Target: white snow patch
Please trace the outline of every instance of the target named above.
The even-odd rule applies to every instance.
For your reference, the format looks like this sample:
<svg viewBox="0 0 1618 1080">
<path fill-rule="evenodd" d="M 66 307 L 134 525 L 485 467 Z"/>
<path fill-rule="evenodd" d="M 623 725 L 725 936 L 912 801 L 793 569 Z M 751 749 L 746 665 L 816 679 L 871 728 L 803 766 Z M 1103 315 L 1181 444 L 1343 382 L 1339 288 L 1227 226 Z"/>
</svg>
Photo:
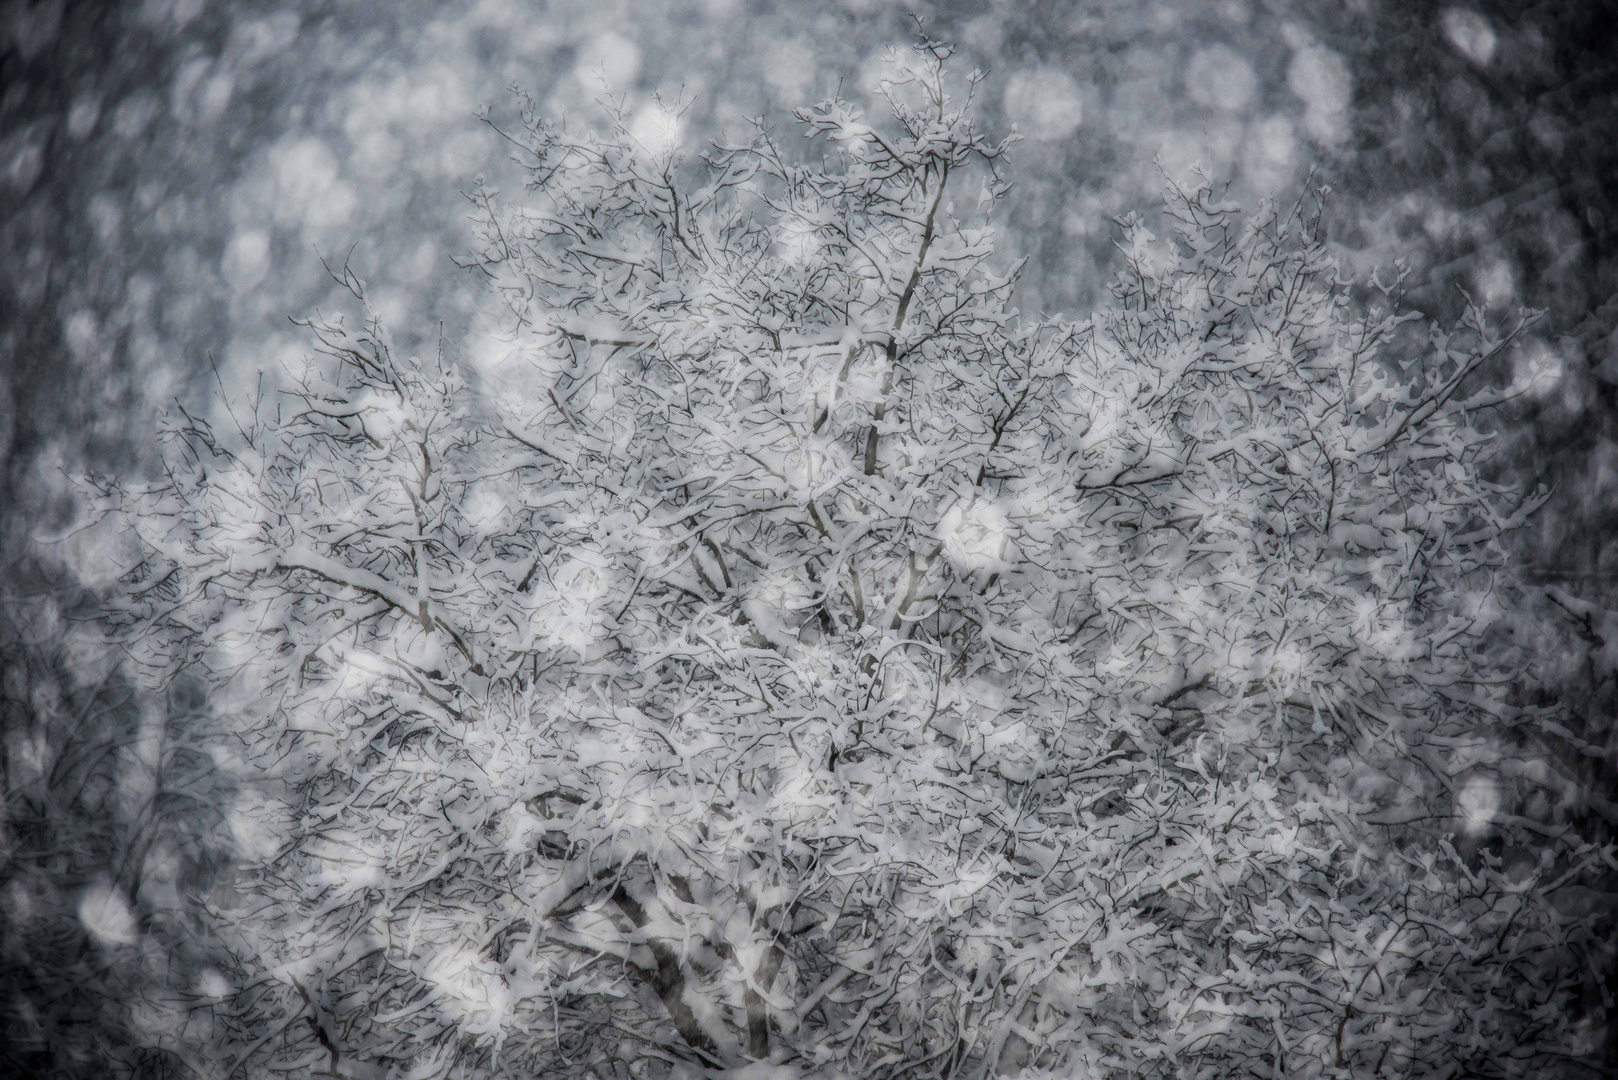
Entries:
<svg viewBox="0 0 1618 1080">
<path fill-rule="evenodd" d="M 104 947 L 134 943 L 138 938 L 138 930 L 135 917 L 121 891 L 111 881 L 101 880 L 89 887 L 81 900 L 78 912 L 80 920 L 92 937 Z"/>
<path fill-rule="evenodd" d="M 1288 183 L 1295 167 L 1297 146 L 1293 125 L 1286 117 L 1276 115 L 1268 117 L 1250 126 L 1247 137 L 1247 151 L 1244 157 L 1243 167 L 1249 181 L 1260 191 L 1273 192 L 1282 188 Z"/>
<path fill-rule="evenodd" d="M 284 224 L 301 226 L 307 238 L 314 239 L 347 223 L 355 208 L 357 199 L 351 187 L 341 180 L 337 159 L 322 140 L 311 137 L 278 143 L 269 153 L 269 162 L 275 181 L 275 212 L 277 220 Z"/>
<path fill-rule="evenodd" d="M 88 136 L 95 127 L 100 115 L 100 101 L 95 96 L 86 94 L 76 98 L 69 110 L 67 121 L 68 134 L 75 140 L 80 140 Z"/>
<path fill-rule="evenodd" d="M 1456 812 L 1463 822 L 1463 826 L 1469 834 L 1478 835 L 1485 831 L 1501 806 L 1501 794 L 1498 784 L 1493 780 L 1482 776 L 1471 780 L 1463 787 L 1456 799 Z"/>
<path fill-rule="evenodd" d="M 264 230 L 245 230 L 234 235 L 226 247 L 221 263 L 221 274 L 236 290 L 241 291 L 252 289 L 264 280 L 270 265 L 270 235 Z"/>
<path fill-rule="evenodd" d="M 1222 43 L 1195 51 L 1189 63 L 1186 74 L 1187 89 L 1192 100 L 1201 105 L 1229 112 L 1239 112 L 1248 108 L 1256 97 L 1257 79 L 1252 68 L 1244 58 Z"/>
<path fill-rule="evenodd" d="M 1461 8 L 1449 8 L 1440 15 L 1440 25 L 1446 39 L 1452 47 L 1472 63 L 1480 67 L 1487 66 L 1496 51 L 1498 39 L 1488 19 L 1478 12 Z"/>
<path fill-rule="evenodd" d="M 608 89 L 618 91 L 632 87 L 639 73 L 641 66 L 641 50 L 634 42 L 615 32 L 609 31 L 593 38 L 580 48 L 574 70 L 574 77 L 587 91 L 600 92 L 603 79 Z"/>
<path fill-rule="evenodd" d="M 663 157 L 678 149 L 680 129 L 679 116 L 661 102 L 655 100 L 645 105 L 636 115 L 630 126 L 630 134 L 644 148 L 655 157 Z"/>
<path fill-rule="evenodd" d="M 1330 49 L 1319 45 L 1309 45 L 1295 51 L 1287 71 L 1288 87 L 1305 105 L 1304 129 L 1312 138 L 1327 146 L 1335 145 L 1348 134 L 1348 110 L 1352 97 L 1352 77 L 1344 60 Z"/>
<path fill-rule="evenodd" d="M 1007 566 L 1012 550 L 1009 520 L 999 508 L 986 501 L 975 501 L 964 507 L 958 505 L 947 511 L 940 522 L 938 534 L 946 555 L 955 566 L 964 572 L 982 570 L 994 572 Z"/>
<path fill-rule="evenodd" d="M 782 101 L 795 105 L 809 94 L 816 72 L 815 54 L 802 44 L 791 41 L 781 41 L 772 45 L 765 53 L 763 67 L 764 80 Z"/>
<path fill-rule="evenodd" d="M 1072 77 L 1063 72 L 1047 68 L 1021 71 L 1011 77 L 1005 93 L 1004 107 L 1009 119 L 1014 122 L 1022 133 L 1038 140 L 1054 140 L 1069 137 L 1080 125 L 1083 118 L 1083 103 L 1081 90 Z"/>
</svg>

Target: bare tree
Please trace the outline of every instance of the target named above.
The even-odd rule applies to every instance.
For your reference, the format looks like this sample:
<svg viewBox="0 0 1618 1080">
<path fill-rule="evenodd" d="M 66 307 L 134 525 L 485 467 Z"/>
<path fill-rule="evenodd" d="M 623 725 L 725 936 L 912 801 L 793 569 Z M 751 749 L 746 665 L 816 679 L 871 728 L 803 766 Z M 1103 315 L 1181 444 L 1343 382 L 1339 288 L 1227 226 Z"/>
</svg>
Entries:
<svg viewBox="0 0 1618 1080">
<path fill-rule="evenodd" d="M 1543 837 L 1545 858 L 1525 868 L 1460 857 L 1453 839 L 1500 818 L 1473 774 L 1475 734 L 1500 720 L 1516 654 L 1486 636 L 1514 588 L 1500 539 L 1536 506 L 1481 477 L 1493 443 L 1475 418 L 1524 388 L 1478 386 L 1473 373 L 1515 345 L 1531 315 L 1499 325 L 1475 307 L 1453 332 L 1416 333 L 1391 281 L 1356 304 L 1318 234 L 1311 199 L 1244 217 L 1208 185 L 1166 191 L 1167 242 L 1126 218 L 1112 306 L 1079 323 L 1022 316 L 990 231 L 1005 149 L 974 126 L 975 73 L 951 95 L 941 44 L 891 54 L 883 124 L 836 99 L 796 113 L 826 157 L 796 164 L 767 131 L 706 153 L 701 181 L 686 183 L 672 126 L 621 115 L 606 136 L 566 129 L 525 110 L 510 139 L 530 178 L 528 197 L 509 209 L 480 188 L 473 262 L 506 309 L 504 346 L 471 368 L 396 356 L 381 320 L 311 319 L 314 355 L 229 428 L 179 416 L 161 484 L 94 486 L 91 495 L 139 534 L 142 552 L 110 619 L 147 679 L 205 678 L 223 725 L 219 755 L 258 796 L 232 819 L 243 844 L 239 902 L 213 910 L 240 960 L 235 996 L 209 1029 L 218 1075 L 294 1067 L 341 1075 L 811 1076 L 1283 1076 L 1528 1075 L 1582 1052 L 1566 1004 L 1579 976 L 1557 965 L 1582 925 L 1558 918 L 1546 895 L 1599 854 L 1574 836 Z"/>
</svg>

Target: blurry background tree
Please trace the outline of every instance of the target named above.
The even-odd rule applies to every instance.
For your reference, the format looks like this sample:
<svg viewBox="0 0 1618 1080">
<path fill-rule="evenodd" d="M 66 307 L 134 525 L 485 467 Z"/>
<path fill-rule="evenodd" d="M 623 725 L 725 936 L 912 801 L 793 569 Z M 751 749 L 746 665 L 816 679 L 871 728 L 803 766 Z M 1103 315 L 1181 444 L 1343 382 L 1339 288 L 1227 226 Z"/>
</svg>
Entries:
<svg viewBox="0 0 1618 1080">
<path fill-rule="evenodd" d="M 1323 241 L 1315 194 L 1245 216 L 1209 184 L 1167 187 L 1168 242 L 1126 217 L 1111 303 L 1083 322 L 1024 319 L 1010 301 L 1020 266 L 996 258 L 989 216 L 1007 189 L 1002 154 L 971 118 L 977 74 L 947 90 L 941 44 L 891 54 L 879 120 L 836 98 L 796 114 L 821 151 L 800 163 L 766 130 L 686 163 L 674 104 L 617 113 L 606 136 L 547 121 L 527 99 L 508 132 L 530 193 L 509 208 L 486 186 L 471 194 L 480 243 L 468 266 L 501 299 L 503 336 L 465 364 L 402 358 L 374 308 L 356 331 L 332 315 L 309 321 L 316 353 L 206 418 L 179 410 L 156 483 L 93 482 L 84 492 L 115 536 L 135 538 L 110 623 L 154 693 L 183 676 L 205 679 L 221 721 L 212 757 L 249 796 L 236 805 L 237 893 L 207 910 L 234 962 L 230 1000 L 152 1037 L 207 1073 L 308 1068 L 344 1075 L 709 1074 L 770 1064 L 778 1075 L 1436 1075 L 1529 1076 L 1578 1065 L 1600 1046 L 1605 1020 L 1581 1001 L 1599 911 L 1576 904 L 1612 852 L 1505 805 L 1504 780 L 1560 792 L 1559 773 L 1504 767 L 1515 732 L 1554 724 L 1554 707 L 1511 700 L 1526 602 L 1505 543 L 1540 504 L 1484 477 L 1496 442 L 1475 420 L 1553 375 L 1523 345 L 1536 317 L 1469 306 L 1453 329 L 1418 331 L 1397 269 L 1352 297 Z M 333 276 L 362 303 L 366 289 L 345 265 Z"/>
<path fill-rule="evenodd" d="M 1585 589 L 1597 575 L 1607 589 L 1618 574 L 1618 502 L 1609 480 L 1618 464 L 1618 123 L 1618 57 L 1607 44 L 1618 37 L 1618 8 L 1603 2 L 1381 6 L 1373 12 L 1324 11 L 1321 38 L 1344 54 L 1360 104 L 1353 142 L 1329 168 L 1351 204 L 1333 220 L 1334 240 L 1369 253 L 1391 243 L 1421 253 L 1420 280 L 1410 303 L 1434 315 L 1453 316 L 1464 303 L 1457 285 L 1481 299 L 1524 302 L 1547 311 L 1541 349 L 1560 360 L 1562 377 L 1551 391 L 1520 402 L 1508 414 L 1509 460 L 1530 483 L 1547 482 L 1558 488 L 1555 500 L 1524 537 L 1523 557 L 1548 580 Z"/>
<path fill-rule="evenodd" d="M 0 1074 L 23 1077 L 179 1077 L 197 1074 L 152 1037 L 222 988 L 213 945 L 195 900 L 210 889 L 233 844 L 223 825 L 232 794 L 193 735 L 206 710 L 195 686 L 168 696 L 142 695 L 119 670 L 120 657 L 65 621 L 94 613 L 100 598 L 76 582 L 53 581 L 36 566 L 29 575 L 37 592 L 7 595 L 0 631 L 0 779 L 4 798 L 0 829 Z"/>
</svg>

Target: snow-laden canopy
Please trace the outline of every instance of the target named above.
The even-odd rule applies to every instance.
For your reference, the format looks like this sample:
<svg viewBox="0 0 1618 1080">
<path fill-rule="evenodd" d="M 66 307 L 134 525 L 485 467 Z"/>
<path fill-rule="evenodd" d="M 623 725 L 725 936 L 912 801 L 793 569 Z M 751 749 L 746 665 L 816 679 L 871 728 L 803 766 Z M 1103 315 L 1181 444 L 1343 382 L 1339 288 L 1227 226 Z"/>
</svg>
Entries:
<svg viewBox="0 0 1618 1080">
<path fill-rule="evenodd" d="M 475 192 L 476 272 L 502 301 L 504 344 L 467 365 L 397 356 L 378 317 L 311 319 L 314 354 L 219 426 L 179 417 L 161 485 L 102 487 L 144 545 L 114 619 L 152 680 L 201 675 L 222 723 L 218 754 L 255 794 L 235 812 L 242 871 L 214 913 L 239 959 L 234 993 L 183 1029 L 227 1072 L 299 1065 L 355 1076 L 524 1075 L 809 1077 L 1523 1075 L 1574 1049 L 1558 948 L 1571 932 L 1543 899 L 1552 877 L 1593 854 L 1550 837 L 1537 870 L 1459 854 L 1454 839 L 1491 806 L 1469 776 L 1480 734 L 1499 721 L 1511 657 L 1487 636 L 1511 587 L 1500 538 L 1532 507 L 1482 478 L 1492 443 L 1476 416 L 1516 392 L 1474 378 L 1522 332 L 1475 309 L 1455 332 L 1418 335 L 1393 283 L 1351 293 L 1317 236 L 1313 195 L 1245 217 L 1210 186 L 1166 191 L 1166 240 L 1126 218 L 1112 305 L 1081 322 L 1031 318 L 1011 305 L 1017 267 L 995 261 L 990 214 L 1005 194 L 1004 150 L 973 125 L 972 78 L 953 88 L 941 45 L 894 53 L 880 122 L 835 99 L 796 114 L 824 157 L 803 165 L 765 129 L 694 164 L 629 118 L 600 136 L 525 114 L 509 137 L 531 178 L 525 199 Z"/>
</svg>

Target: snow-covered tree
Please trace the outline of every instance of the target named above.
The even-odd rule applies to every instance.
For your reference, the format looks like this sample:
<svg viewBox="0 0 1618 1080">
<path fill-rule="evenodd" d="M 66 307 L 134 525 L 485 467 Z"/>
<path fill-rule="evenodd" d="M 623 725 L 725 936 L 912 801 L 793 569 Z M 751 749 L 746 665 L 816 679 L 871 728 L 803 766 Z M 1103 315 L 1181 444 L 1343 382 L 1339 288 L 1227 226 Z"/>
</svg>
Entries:
<svg viewBox="0 0 1618 1080">
<path fill-rule="evenodd" d="M 253 795 L 232 814 L 242 861 L 234 892 L 211 909 L 240 962 L 233 995 L 175 1038 L 213 1047 L 220 1075 L 303 1068 L 350 1076 L 1173 1076 L 1530 1076 L 1581 1051 L 1565 1003 L 1582 975 L 1560 963 L 1578 932 L 1545 898 L 1600 853 L 1575 838 L 1545 837 L 1539 862 L 1512 866 L 1456 840 L 1502 822 L 1470 748 L 1506 715 L 1514 652 L 1489 634 L 1513 587 L 1501 538 L 1536 505 L 1483 478 L 1493 441 L 1477 417 L 1521 389 L 1479 383 L 1531 316 L 1420 333 L 1387 282 L 1356 293 L 1329 257 L 1307 200 L 1245 216 L 1208 186 L 1167 188 L 1163 241 L 1138 216 L 1123 220 L 1112 306 L 1081 322 L 1027 317 L 1011 304 L 1018 267 L 996 260 L 990 226 L 1007 144 L 984 136 L 971 115 L 976 73 L 952 91 L 941 44 L 891 53 L 881 123 L 838 99 L 796 113 L 824 156 L 803 164 L 766 130 L 688 162 L 658 105 L 597 135 L 524 112 L 509 137 L 530 181 L 515 206 L 478 189 L 475 271 L 503 308 L 503 341 L 462 365 L 397 356 L 379 317 L 312 319 L 313 355 L 223 425 L 180 415 L 160 483 L 95 485 L 91 495 L 137 531 L 141 548 L 111 618 L 147 679 L 206 678 L 221 728 L 218 757 Z"/>
</svg>

